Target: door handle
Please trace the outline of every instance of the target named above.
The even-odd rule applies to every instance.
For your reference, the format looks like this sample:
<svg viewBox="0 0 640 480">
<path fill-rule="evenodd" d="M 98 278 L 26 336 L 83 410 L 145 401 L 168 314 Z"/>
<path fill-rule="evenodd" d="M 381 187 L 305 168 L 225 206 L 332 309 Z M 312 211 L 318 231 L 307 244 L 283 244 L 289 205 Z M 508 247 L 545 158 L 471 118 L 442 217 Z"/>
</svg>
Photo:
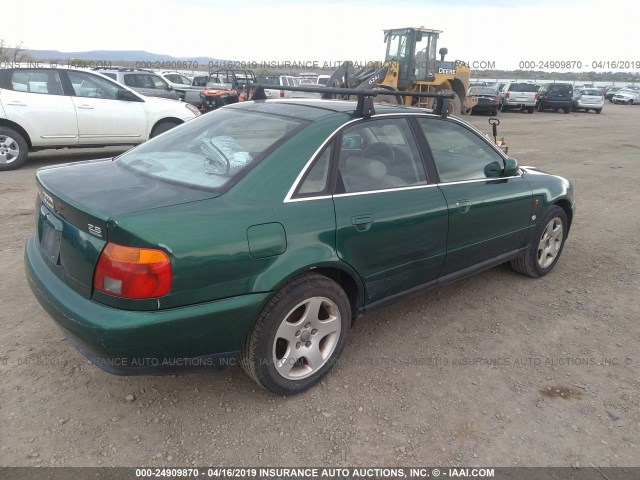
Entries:
<svg viewBox="0 0 640 480">
<path fill-rule="evenodd" d="M 6 103 L 8 104 L 6 105 L 17 106 L 27 106 L 27 104 L 23 102 L 17 101 L 11 101 Z"/>
<path fill-rule="evenodd" d="M 91 105 L 85 104 L 81 104 L 83 105 L 80 105 L 76 108 L 83 109 L 94 109 L 95 107 Z"/>
<path fill-rule="evenodd" d="M 471 201 L 467 199 L 463 199 L 456 202 L 456 208 L 462 213 L 466 213 L 470 210 L 471 202 Z"/>
<path fill-rule="evenodd" d="M 353 216 L 351 219 L 354 226 L 360 231 L 365 231 L 369 229 L 374 218 L 370 215 L 360 215 L 358 216 Z"/>
</svg>

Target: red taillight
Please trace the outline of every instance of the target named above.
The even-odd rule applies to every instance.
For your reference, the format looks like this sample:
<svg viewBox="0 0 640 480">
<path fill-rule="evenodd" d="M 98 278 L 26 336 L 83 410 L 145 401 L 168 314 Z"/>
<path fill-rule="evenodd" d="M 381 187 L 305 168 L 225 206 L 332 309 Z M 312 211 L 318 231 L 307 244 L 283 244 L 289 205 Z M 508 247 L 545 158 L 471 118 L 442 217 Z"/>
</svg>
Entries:
<svg viewBox="0 0 640 480">
<path fill-rule="evenodd" d="M 107 243 L 98 260 L 93 281 L 94 288 L 105 293 L 125 298 L 151 298 L 165 295 L 171 290 L 172 282 L 172 267 L 167 253 L 161 250 L 121 246 L 113 243 Z"/>
<path fill-rule="evenodd" d="M 505 94 L 505 98 L 510 98 L 510 92 L 506 92 Z"/>
<path fill-rule="evenodd" d="M 540 95 L 536 94 L 534 96 L 534 100 L 538 100 L 539 96 Z"/>
<path fill-rule="evenodd" d="M 284 98 L 285 95 L 283 90 L 280 90 L 280 98 Z"/>
</svg>

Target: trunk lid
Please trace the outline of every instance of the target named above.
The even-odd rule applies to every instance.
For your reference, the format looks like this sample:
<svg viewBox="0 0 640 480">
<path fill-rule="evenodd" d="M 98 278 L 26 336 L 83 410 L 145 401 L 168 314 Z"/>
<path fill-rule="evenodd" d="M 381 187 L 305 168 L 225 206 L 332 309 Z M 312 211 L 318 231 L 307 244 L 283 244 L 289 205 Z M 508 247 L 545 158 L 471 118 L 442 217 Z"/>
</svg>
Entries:
<svg viewBox="0 0 640 480">
<path fill-rule="evenodd" d="M 43 255 L 52 270 L 72 288 L 85 297 L 90 298 L 92 294 L 93 272 L 99 256 L 108 240 L 109 223 L 116 221 L 119 215 L 212 198 L 218 194 L 160 181 L 134 173 L 109 159 L 61 165 L 42 169 L 37 172 L 38 198 L 36 203 L 37 233 Z"/>
</svg>

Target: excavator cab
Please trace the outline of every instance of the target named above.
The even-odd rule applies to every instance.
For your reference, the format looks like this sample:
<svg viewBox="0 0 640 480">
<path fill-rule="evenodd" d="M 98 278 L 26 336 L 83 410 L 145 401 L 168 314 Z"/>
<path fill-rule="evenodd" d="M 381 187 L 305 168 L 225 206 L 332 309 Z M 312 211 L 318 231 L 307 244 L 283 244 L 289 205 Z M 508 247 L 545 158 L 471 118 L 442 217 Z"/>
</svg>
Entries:
<svg viewBox="0 0 640 480">
<path fill-rule="evenodd" d="M 398 89 L 410 88 L 417 82 L 430 82 L 434 81 L 437 66 L 436 61 L 437 40 L 442 31 L 422 28 L 403 28 L 399 29 L 384 30 L 386 47 L 385 62 L 396 61 L 399 68 L 397 83 Z"/>
</svg>

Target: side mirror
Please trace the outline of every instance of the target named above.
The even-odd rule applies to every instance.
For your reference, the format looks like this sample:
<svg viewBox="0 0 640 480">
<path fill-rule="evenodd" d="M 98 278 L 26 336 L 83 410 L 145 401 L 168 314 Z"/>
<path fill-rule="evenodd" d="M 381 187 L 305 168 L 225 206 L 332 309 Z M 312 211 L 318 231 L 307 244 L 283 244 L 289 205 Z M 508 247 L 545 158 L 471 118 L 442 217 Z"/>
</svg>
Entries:
<svg viewBox="0 0 640 480">
<path fill-rule="evenodd" d="M 511 158 L 507 158 L 506 160 L 505 158 L 505 165 L 503 171 L 503 176 L 507 177 L 516 175 L 519 169 L 518 163 L 516 159 Z"/>
<path fill-rule="evenodd" d="M 139 102 L 144 100 L 141 99 L 136 95 L 130 91 L 125 89 L 119 89 L 116 94 L 116 99 L 118 100 L 131 101 L 135 101 Z"/>
<path fill-rule="evenodd" d="M 439 53 L 441 57 L 441 62 L 443 62 L 445 57 L 448 53 L 448 49 L 444 47 L 443 47 L 439 49 Z"/>
</svg>

